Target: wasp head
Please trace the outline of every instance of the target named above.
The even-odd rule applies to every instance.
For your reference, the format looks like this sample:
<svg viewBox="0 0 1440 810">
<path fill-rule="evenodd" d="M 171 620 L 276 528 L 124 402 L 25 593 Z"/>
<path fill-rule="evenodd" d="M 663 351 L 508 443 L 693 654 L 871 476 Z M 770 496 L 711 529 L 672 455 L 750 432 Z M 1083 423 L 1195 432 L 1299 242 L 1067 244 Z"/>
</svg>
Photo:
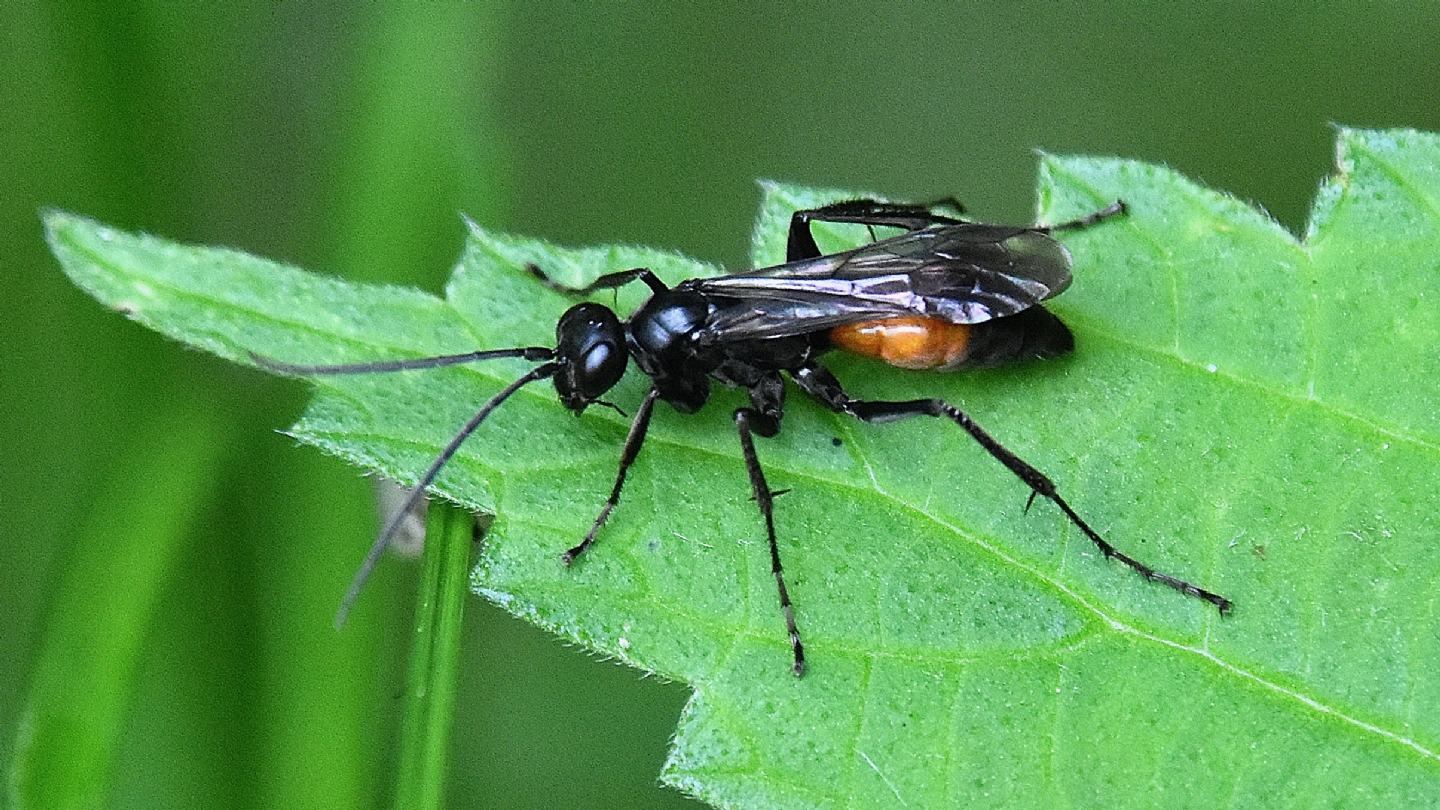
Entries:
<svg viewBox="0 0 1440 810">
<path fill-rule="evenodd" d="M 571 307 L 560 319 L 556 328 L 556 358 L 560 365 L 553 379 L 558 396 L 564 406 L 578 414 L 613 387 L 625 373 L 629 355 L 623 326 L 613 311 L 603 305 L 586 302 Z"/>
</svg>

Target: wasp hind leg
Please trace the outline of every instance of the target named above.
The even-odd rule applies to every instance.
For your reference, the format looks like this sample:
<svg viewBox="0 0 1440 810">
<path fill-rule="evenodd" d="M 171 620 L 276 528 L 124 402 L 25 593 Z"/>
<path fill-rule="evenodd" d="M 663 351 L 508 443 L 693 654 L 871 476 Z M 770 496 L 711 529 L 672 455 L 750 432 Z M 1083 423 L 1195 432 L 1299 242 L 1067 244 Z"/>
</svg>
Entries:
<svg viewBox="0 0 1440 810">
<path fill-rule="evenodd" d="M 1106 558 L 1118 560 L 1147 580 L 1160 583 L 1187 595 L 1214 605 L 1222 615 L 1229 612 L 1234 603 L 1220 595 L 1159 571 L 1117 549 L 1096 531 L 1059 495 L 1053 482 L 1037 469 L 1016 455 L 985 431 L 962 410 L 938 398 L 903 401 L 865 401 L 852 399 L 828 370 L 818 364 L 805 367 L 794 373 L 794 379 L 801 388 L 825 406 L 837 412 L 848 414 L 868 423 L 884 423 L 920 416 L 946 418 L 961 427 L 987 452 L 1032 489 L 1026 508 L 1038 497 L 1043 497 L 1055 504 L 1076 527 L 1092 541 Z"/>
</svg>

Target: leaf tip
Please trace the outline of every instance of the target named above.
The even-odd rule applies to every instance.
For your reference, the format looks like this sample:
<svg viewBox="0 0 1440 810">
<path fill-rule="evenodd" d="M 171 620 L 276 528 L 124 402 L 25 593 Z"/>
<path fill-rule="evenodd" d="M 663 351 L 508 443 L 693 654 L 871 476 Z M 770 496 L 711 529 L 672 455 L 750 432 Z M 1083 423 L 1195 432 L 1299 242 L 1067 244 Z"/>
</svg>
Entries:
<svg viewBox="0 0 1440 810">
<path fill-rule="evenodd" d="M 462 222 L 468 231 L 473 234 L 478 231 L 483 232 L 483 230 L 476 220 L 467 213 L 462 210 L 459 215 Z"/>
<path fill-rule="evenodd" d="M 1068 218 L 1109 194 L 1106 190 L 1115 184 L 1115 175 L 1121 163 L 1119 159 L 1077 155 L 1062 155 L 1036 150 L 1038 161 L 1036 180 L 1036 221 L 1051 221 Z"/>
<path fill-rule="evenodd" d="M 468 252 L 477 249 L 485 249 L 493 245 L 494 241 L 493 235 L 467 213 L 461 212 L 460 216 L 466 229 L 466 245 L 464 249 Z M 467 263 L 462 260 L 456 267 L 452 273 L 450 283 L 452 284 L 464 274 Z"/>
<path fill-rule="evenodd" d="M 1115 185 L 1120 175 L 1124 173 L 1129 162 L 1118 158 L 1084 155 L 1062 155 L 1037 150 L 1038 161 L 1037 174 L 1037 189 L 1042 198 L 1051 195 L 1061 195 L 1068 191 L 1087 198 L 1105 197 L 1106 193 L 1096 193 L 1101 189 Z"/>
<path fill-rule="evenodd" d="M 57 247 L 57 241 L 62 233 L 77 225 L 86 224 L 95 225 L 94 221 L 80 215 L 55 207 L 46 206 L 39 209 L 39 214 L 47 242 L 54 248 Z"/>
<path fill-rule="evenodd" d="M 55 206 L 42 206 L 38 211 L 42 224 L 48 229 L 55 227 L 67 220 L 77 216 Z"/>
<path fill-rule="evenodd" d="M 798 193 L 803 191 L 804 187 L 771 178 L 762 178 L 755 181 L 761 193 L 761 207 L 762 211 L 771 205 L 778 205 L 787 206 L 792 209 L 804 206 L 800 202 L 802 195 Z"/>
<path fill-rule="evenodd" d="M 1337 172 L 1342 176 L 1347 175 L 1353 170 L 1353 161 L 1350 154 L 1353 147 L 1362 141 L 1364 131 L 1330 121 L 1330 125 L 1335 132 L 1334 161 Z"/>
<path fill-rule="evenodd" d="M 1037 160 L 1037 185 L 1042 190 L 1053 185 L 1053 176 L 1061 167 L 1061 158 L 1054 154 L 1038 148 L 1034 150 Z"/>
<path fill-rule="evenodd" d="M 1336 132 L 1337 163 L 1343 170 L 1356 149 L 1387 154 L 1416 148 L 1432 151 L 1440 147 L 1440 135 L 1410 128 L 1373 129 L 1353 127 L 1331 123 Z"/>
<path fill-rule="evenodd" d="M 64 262 L 64 256 L 80 244 L 100 242 L 111 242 L 128 235 L 92 218 L 55 207 L 43 207 L 39 212 L 47 241 L 53 253 Z"/>
</svg>

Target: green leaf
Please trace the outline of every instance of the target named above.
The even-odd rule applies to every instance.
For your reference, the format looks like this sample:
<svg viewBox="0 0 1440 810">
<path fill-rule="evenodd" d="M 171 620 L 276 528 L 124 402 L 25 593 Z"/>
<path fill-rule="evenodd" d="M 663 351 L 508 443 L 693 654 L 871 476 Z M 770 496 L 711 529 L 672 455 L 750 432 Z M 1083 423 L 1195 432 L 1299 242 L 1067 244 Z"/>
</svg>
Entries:
<svg viewBox="0 0 1440 810">
<path fill-rule="evenodd" d="M 1440 800 L 1440 681 L 1426 672 L 1440 657 L 1440 618 L 1436 612 L 1440 506 L 1432 476 L 1440 449 L 1440 139 L 1423 133 L 1340 131 L 1340 173 L 1325 185 L 1303 243 L 1256 210 L 1159 167 L 1112 159 L 1043 157 L 1039 216 L 1056 222 L 1125 198 L 1131 215 L 1063 238 L 1075 257 L 1075 284 L 1053 307 L 1075 329 L 1078 350 L 1066 359 L 956 375 L 918 374 L 835 356 L 833 369 L 862 397 L 946 396 L 1053 479 L 1074 506 L 1125 551 L 1236 600 L 1232 618 L 1108 563 L 1047 504 L 1024 514 L 1025 488 L 953 426 L 924 420 L 874 427 L 848 422 L 792 396 L 782 434 L 758 447 L 773 488 L 794 490 L 776 506 L 782 552 L 812 668 L 803 680 L 788 675 L 788 652 L 762 534 L 728 413 L 744 400 L 729 390 L 694 417 L 660 408 L 623 500 L 592 552 L 569 570 L 556 560 L 587 528 L 611 484 L 625 420 L 600 408 L 574 420 L 541 385 L 523 390 L 474 436 L 435 487 L 456 502 L 498 515 L 472 582 L 488 598 L 587 647 L 695 686 L 663 779 L 723 806 L 1313 806 L 1317 804 L 1431 805 Z M 52 245 L 72 278 L 106 303 L 163 332 L 232 359 L 250 350 L 300 363 L 337 362 L 547 342 L 566 300 L 537 286 L 522 268 L 530 260 L 571 281 L 644 264 L 669 281 L 715 271 L 675 255 L 629 247 L 569 250 L 474 228 L 443 301 L 414 291 L 345 284 L 228 251 L 182 247 L 56 213 L 46 218 Z M 527 366 L 500 360 L 464 368 L 316 380 L 318 395 L 294 432 L 303 442 L 410 482 L 477 405 Z M 766 185 L 754 262 L 779 261 L 789 210 L 853 194 Z M 644 382 L 634 371 L 611 397 L 625 407 L 638 401 Z M 866 236 L 833 228 L 821 247 Z M 619 295 L 625 312 L 644 291 Z"/>
</svg>

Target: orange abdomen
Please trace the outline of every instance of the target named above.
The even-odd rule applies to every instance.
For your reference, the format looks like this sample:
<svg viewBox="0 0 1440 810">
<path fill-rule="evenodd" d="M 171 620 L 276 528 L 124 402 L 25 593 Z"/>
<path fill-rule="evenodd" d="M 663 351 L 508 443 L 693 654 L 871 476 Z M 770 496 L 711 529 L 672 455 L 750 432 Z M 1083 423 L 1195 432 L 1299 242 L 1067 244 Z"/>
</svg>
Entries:
<svg viewBox="0 0 1440 810">
<path fill-rule="evenodd" d="M 855 354 L 879 359 L 891 365 L 909 369 L 932 369 L 953 367 L 965 361 L 968 354 L 971 326 L 920 316 L 913 316 L 853 323 L 833 328 L 828 337 L 835 347 Z"/>
</svg>

